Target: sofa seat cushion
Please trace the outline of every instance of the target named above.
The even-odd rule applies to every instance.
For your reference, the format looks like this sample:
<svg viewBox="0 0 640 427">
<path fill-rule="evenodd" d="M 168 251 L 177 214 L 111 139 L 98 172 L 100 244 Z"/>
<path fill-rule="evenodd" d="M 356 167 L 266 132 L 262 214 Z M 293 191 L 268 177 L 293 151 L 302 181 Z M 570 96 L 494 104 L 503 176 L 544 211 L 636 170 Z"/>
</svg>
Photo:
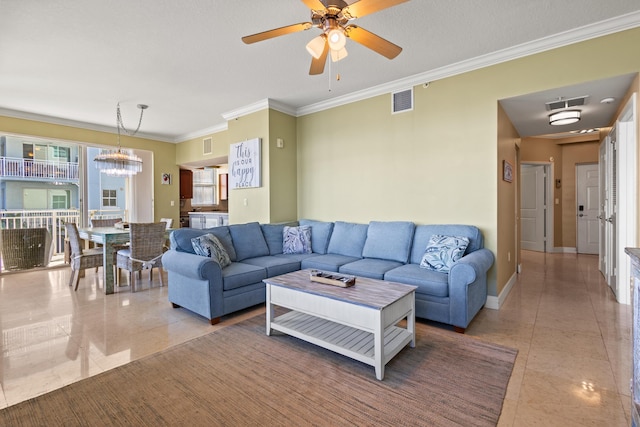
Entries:
<svg viewBox="0 0 640 427">
<path fill-rule="evenodd" d="M 310 257 L 303 260 L 301 264 L 301 269 L 316 269 L 328 271 L 338 272 L 339 267 L 345 264 L 359 260 L 361 258 L 336 254 L 327 254 L 323 255 L 319 255 Z"/>
<path fill-rule="evenodd" d="M 422 268 L 418 265 L 414 264 L 406 264 L 388 271 L 384 275 L 384 280 L 402 283 L 417 286 L 416 295 L 421 294 L 426 294 L 438 297 L 449 297 L 448 286 L 448 274 L 434 271 Z"/>
<path fill-rule="evenodd" d="M 290 260 L 294 260 L 298 262 L 302 262 L 304 260 L 308 258 L 319 256 L 319 254 L 313 253 L 309 254 L 278 254 L 274 256 L 279 257 L 285 258 Z"/>
<path fill-rule="evenodd" d="M 230 225 L 229 228 L 236 254 L 236 260 L 241 261 L 245 259 L 270 255 L 269 248 L 263 234 L 262 229 L 258 222 L 250 222 L 252 223 Z"/>
<path fill-rule="evenodd" d="M 340 273 L 382 280 L 384 276 L 385 272 L 404 264 L 394 261 L 370 258 L 358 260 L 344 265 L 339 268 Z"/>
<path fill-rule="evenodd" d="M 313 252 L 319 254 L 326 254 L 330 239 L 334 226 L 333 222 L 327 222 L 312 220 L 302 219 L 298 222 L 302 226 L 311 226 L 311 244 Z"/>
<path fill-rule="evenodd" d="M 260 282 L 267 277 L 267 271 L 264 267 L 238 262 L 234 262 L 222 270 L 223 284 L 223 289 L 225 291 Z"/>
<path fill-rule="evenodd" d="M 266 256 L 262 257 L 251 258 L 241 261 L 244 263 L 265 268 L 267 271 L 267 277 L 271 277 L 296 271 L 300 269 L 300 261 L 298 260 L 288 258 L 272 256 Z"/>
</svg>

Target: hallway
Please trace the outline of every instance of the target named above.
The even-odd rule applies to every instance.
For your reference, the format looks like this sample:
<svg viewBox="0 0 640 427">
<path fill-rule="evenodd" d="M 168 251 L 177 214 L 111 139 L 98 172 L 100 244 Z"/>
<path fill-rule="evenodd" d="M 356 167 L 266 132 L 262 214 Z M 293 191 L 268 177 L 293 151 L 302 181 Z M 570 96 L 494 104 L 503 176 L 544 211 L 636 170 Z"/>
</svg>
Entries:
<svg viewBox="0 0 640 427">
<path fill-rule="evenodd" d="M 467 335 L 516 348 L 519 352 L 506 396 L 499 425 L 504 426 L 629 426 L 631 359 L 631 307 L 617 304 L 598 271 L 596 255 L 548 254 L 524 251 L 523 256 L 523 271 L 500 311 L 483 309 L 467 329 Z M 0 275 L 0 328 L 2 332 L 0 368 L 0 409 L 126 363 L 264 312 L 264 305 L 225 317 L 220 324 L 212 326 L 203 318 L 182 309 L 173 309 L 167 299 L 167 287 L 160 287 L 156 276 L 150 290 L 145 275 L 141 291 L 131 294 L 127 286 L 114 295 L 105 296 L 101 287 L 101 274 L 88 270 L 76 293 L 67 286 L 69 268 Z"/>
</svg>

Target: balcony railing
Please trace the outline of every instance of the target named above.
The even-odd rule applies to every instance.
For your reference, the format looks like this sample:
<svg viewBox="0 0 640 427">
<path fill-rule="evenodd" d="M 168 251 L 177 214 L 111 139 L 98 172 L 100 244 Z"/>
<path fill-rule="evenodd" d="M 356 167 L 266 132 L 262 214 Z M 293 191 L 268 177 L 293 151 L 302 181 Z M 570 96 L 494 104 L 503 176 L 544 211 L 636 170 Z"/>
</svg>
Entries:
<svg viewBox="0 0 640 427">
<path fill-rule="evenodd" d="M 73 181 L 78 179 L 78 163 L 51 161 L 35 160 L 19 158 L 4 157 L 0 157 L 0 177 L 6 178 L 42 180 L 47 179 L 65 181 Z"/>
<path fill-rule="evenodd" d="M 66 222 L 75 223 L 81 226 L 80 211 L 76 209 L 63 209 L 59 210 L 6 210 L 0 211 L 0 229 L 41 228 L 46 228 L 49 232 L 51 236 L 51 258 L 60 258 L 64 253 L 64 243 L 66 236 L 66 230 L 64 225 Z M 126 211 L 116 210 L 95 210 L 90 212 L 91 218 L 126 218 Z"/>
</svg>

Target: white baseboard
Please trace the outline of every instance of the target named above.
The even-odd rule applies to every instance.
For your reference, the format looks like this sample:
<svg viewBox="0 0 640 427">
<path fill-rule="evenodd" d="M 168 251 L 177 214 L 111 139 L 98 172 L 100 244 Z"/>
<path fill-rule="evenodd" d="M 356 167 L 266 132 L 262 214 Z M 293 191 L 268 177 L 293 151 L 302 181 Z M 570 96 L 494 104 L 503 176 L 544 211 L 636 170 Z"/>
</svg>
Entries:
<svg viewBox="0 0 640 427">
<path fill-rule="evenodd" d="M 504 302 L 506 298 L 509 294 L 511 290 L 516 283 L 517 279 L 517 275 L 515 272 L 510 278 L 505 286 L 499 296 L 488 296 L 485 305 L 485 307 L 490 309 L 499 310 L 501 306 Z"/>
<path fill-rule="evenodd" d="M 575 247 L 555 247 L 550 251 L 553 253 L 564 253 L 577 254 L 577 248 Z"/>
</svg>

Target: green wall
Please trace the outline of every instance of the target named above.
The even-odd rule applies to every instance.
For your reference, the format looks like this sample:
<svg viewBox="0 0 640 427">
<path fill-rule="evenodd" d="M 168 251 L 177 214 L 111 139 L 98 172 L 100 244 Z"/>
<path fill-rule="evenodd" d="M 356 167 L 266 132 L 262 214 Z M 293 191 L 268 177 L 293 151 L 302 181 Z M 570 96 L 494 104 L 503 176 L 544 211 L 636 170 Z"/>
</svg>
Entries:
<svg viewBox="0 0 640 427">
<path fill-rule="evenodd" d="M 502 159 L 516 159 L 514 141 L 503 137 L 503 145 L 498 146 L 498 103 L 501 99 L 567 85 L 640 71 L 640 55 L 632 54 L 640 44 L 640 29 L 634 29 L 519 59 L 433 82 L 426 88 L 415 86 L 414 111 L 395 115 L 390 112 L 390 95 L 384 95 L 298 118 L 298 217 L 326 220 L 338 219 L 365 223 L 371 220 L 411 220 L 417 223 L 464 223 L 478 225 L 485 235 L 485 245 L 496 254 L 496 263 L 489 276 L 489 294 L 497 297 L 511 275 L 507 270 L 498 285 L 496 270 L 502 266 L 515 273 L 515 263 L 507 263 L 508 252 L 514 258 L 515 240 L 498 246 L 498 235 L 502 232 L 513 235 L 516 220 L 513 205 L 515 186 L 499 186 Z M 498 203 L 510 203 L 511 217 L 498 219 Z"/>
<path fill-rule="evenodd" d="M 213 134 L 212 159 L 228 155 L 229 144 L 255 138 L 262 138 L 262 188 L 230 190 L 229 209 L 231 223 L 251 221 L 276 222 L 299 218 L 351 221 L 365 223 L 371 220 L 410 220 L 419 224 L 440 223 L 464 223 L 478 225 L 485 235 L 485 245 L 496 254 L 496 264 L 489 274 L 489 294 L 497 297 L 515 270 L 515 262 L 506 263 L 507 254 L 516 249 L 514 239 L 499 239 L 501 233 L 513 234 L 517 218 L 497 213 L 508 212 L 514 199 L 515 185 L 503 185 L 501 181 L 501 160 L 516 158 L 513 136 L 501 137 L 498 109 L 499 99 L 640 71 L 640 29 L 633 29 L 432 82 L 427 88 L 416 86 L 414 111 L 392 115 L 390 93 L 296 118 L 271 110 L 264 110 L 228 121 L 228 130 Z M 170 201 L 179 200 L 178 165 L 203 160 L 201 137 L 177 145 L 125 136 L 122 146 L 152 151 L 154 155 L 154 183 L 159 183 L 161 172 L 174 174 L 174 185 L 154 185 L 155 217 L 177 217 L 179 205 L 170 206 Z M 114 146 L 116 138 L 111 134 L 0 116 L 0 131 Z M 282 150 L 275 147 L 277 138 L 282 138 L 286 144 Z M 355 78 L 344 74 L 342 79 Z"/>
</svg>

